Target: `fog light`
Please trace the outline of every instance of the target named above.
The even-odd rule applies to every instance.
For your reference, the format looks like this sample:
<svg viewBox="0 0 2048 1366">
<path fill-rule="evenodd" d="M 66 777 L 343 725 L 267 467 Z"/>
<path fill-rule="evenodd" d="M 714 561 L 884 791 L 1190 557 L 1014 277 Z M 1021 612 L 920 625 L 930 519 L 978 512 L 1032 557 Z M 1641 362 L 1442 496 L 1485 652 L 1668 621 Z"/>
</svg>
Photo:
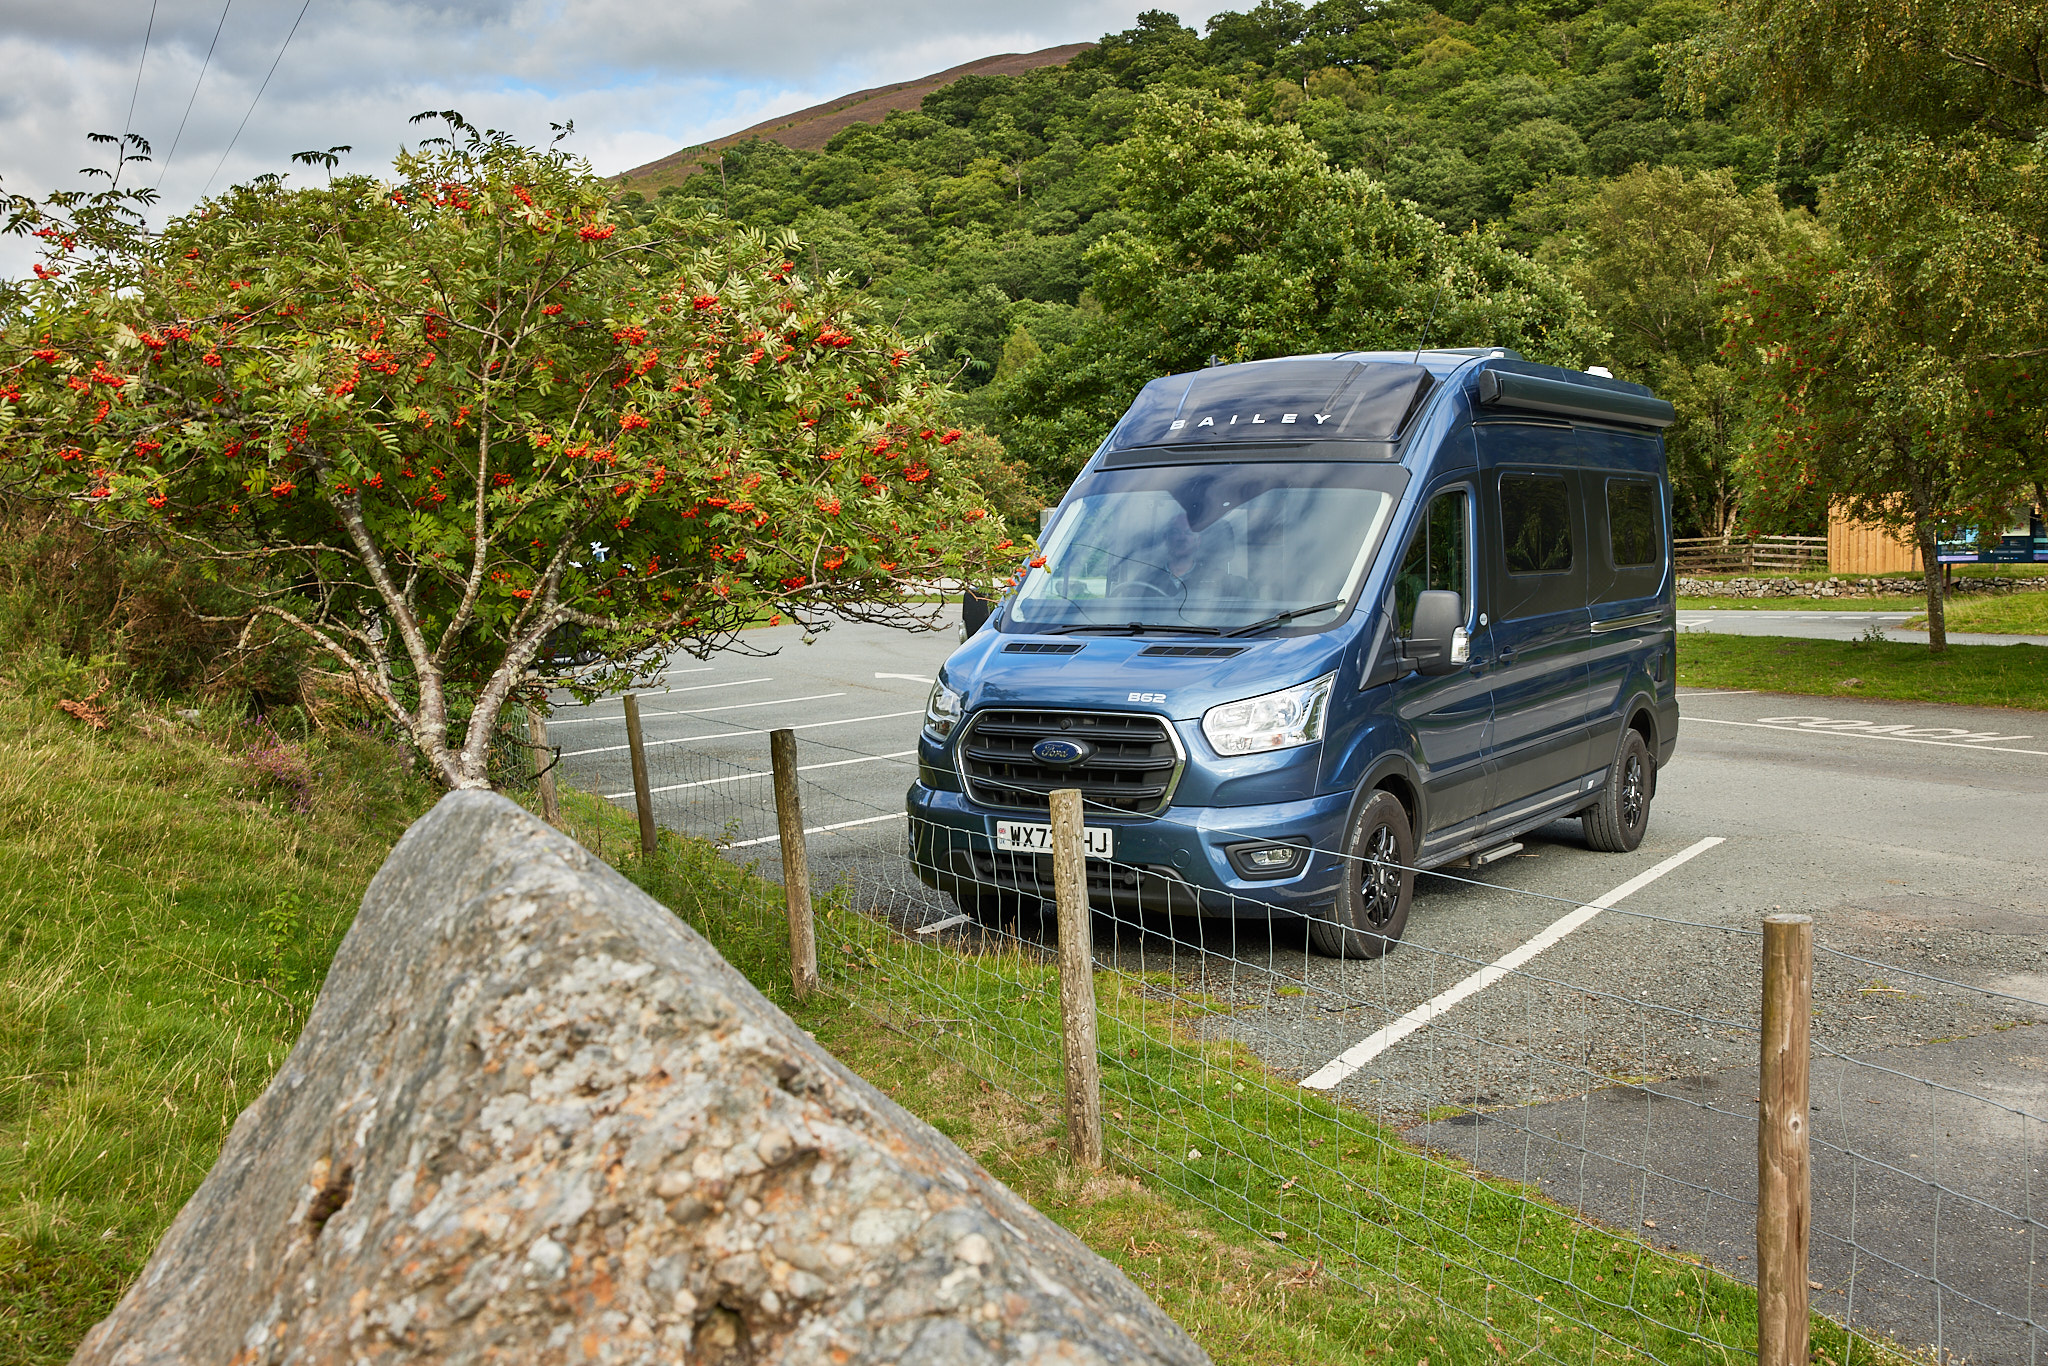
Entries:
<svg viewBox="0 0 2048 1366">
<path fill-rule="evenodd" d="M 1273 878 L 1294 874 L 1303 867 L 1309 850 L 1307 841 L 1282 841 L 1239 844 L 1227 847 L 1226 852 L 1238 875 L 1247 878 Z"/>
</svg>

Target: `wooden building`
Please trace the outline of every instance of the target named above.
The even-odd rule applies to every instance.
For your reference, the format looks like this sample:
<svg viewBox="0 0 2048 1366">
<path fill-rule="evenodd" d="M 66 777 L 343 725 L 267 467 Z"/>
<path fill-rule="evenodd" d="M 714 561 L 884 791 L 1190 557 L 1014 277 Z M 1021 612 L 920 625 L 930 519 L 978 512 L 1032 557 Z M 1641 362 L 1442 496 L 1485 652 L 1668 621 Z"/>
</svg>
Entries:
<svg viewBox="0 0 2048 1366">
<path fill-rule="evenodd" d="M 1838 511 L 1830 515 L 1827 552 L 1828 568 L 1830 574 L 1864 576 L 1920 573 L 1921 565 L 1918 549 L 1908 540 L 1881 527 L 1849 520 Z"/>
</svg>

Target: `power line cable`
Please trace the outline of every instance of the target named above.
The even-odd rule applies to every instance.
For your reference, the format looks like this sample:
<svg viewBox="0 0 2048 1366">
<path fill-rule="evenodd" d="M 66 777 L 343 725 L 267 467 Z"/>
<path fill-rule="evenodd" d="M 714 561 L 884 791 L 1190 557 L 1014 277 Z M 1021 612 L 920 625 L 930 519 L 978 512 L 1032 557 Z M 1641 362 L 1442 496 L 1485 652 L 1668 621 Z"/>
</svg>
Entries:
<svg viewBox="0 0 2048 1366">
<path fill-rule="evenodd" d="M 233 1 L 227 0 L 218 23 L 200 72 L 168 153 L 162 166 L 156 185 L 160 187 L 173 159 L 205 75 L 224 27 L 225 21 Z"/>
<path fill-rule="evenodd" d="M 138 69 L 131 95 L 131 104 L 124 125 L 123 135 L 117 146 L 114 183 L 118 184 L 119 175 L 126 162 L 128 137 L 132 130 L 133 118 L 139 96 L 139 89 L 153 32 L 154 17 L 158 0 L 152 0 L 142 51 L 138 63 Z"/>
<path fill-rule="evenodd" d="M 242 120 L 201 192 L 202 199 L 209 190 L 213 181 L 217 177 L 265 91 L 292 39 L 310 7 L 312 0 L 305 0 L 279 51 Z"/>
</svg>

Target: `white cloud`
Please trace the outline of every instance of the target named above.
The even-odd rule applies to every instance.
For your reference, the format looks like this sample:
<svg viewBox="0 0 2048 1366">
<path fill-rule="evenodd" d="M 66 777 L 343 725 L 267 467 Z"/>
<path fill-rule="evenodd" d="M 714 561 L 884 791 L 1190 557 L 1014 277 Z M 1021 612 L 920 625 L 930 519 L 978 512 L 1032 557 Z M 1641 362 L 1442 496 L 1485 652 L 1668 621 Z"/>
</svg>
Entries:
<svg viewBox="0 0 2048 1366">
<path fill-rule="evenodd" d="M 540 141 L 552 122 L 575 121 L 573 147 L 606 174 L 848 91 L 921 75 L 987 55 L 1089 40 L 1130 26 L 1147 0 L 1041 0 L 903 0 L 881 7 L 868 0 L 680 0 L 666 5 L 637 0 L 438 0 L 312 0 L 281 61 L 277 55 L 301 8 L 294 0 L 231 0 L 225 24 L 217 0 L 157 0 L 146 58 L 136 79 L 152 5 L 144 0 L 0 0 L 0 186 L 34 195 L 77 184 L 77 167 L 108 162 L 105 150 L 87 144 L 87 132 L 122 132 L 133 99 L 133 129 L 150 140 L 155 159 L 124 173 L 161 186 L 164 212 L 176 212 L 212 190 L 266 171 L 291 172 L 290 153 L 350 143 L 349 169 L 383 170 L 400 144 L 420 135 L 405 122 L 421 109 L 458 108 L 474 122 Z M 18 242 L 0 238 L 0 273 L 24 272 L 29 257 Z M 1198 30 L 1219 4 L 1168 5 Z M 274 61 L 276 72 L 249 113 Z"/>
</svg>

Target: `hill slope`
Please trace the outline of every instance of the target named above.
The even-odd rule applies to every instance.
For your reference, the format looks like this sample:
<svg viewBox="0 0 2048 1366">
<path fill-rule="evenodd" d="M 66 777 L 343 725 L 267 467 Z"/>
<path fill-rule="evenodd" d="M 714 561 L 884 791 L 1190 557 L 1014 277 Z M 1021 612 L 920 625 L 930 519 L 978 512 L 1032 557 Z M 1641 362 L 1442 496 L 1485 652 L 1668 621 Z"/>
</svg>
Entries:
<svg viewBox="0 0 2048 1366">
<path fill-rule="evenodd" d="M 917 110 L 926 95 L 967 75 L 1014 76 L 1043 67 L 1063 65 L 1095 43 L 1073 43 L 1024 54 L 1008 53 L 982 58 L 912 80 L 854 92 L 794 113 L 784 114 L 708 143 L 714 150 L 760 137 L 797 150 L 821 151 L 833 136 L 854 123 L 881 123 L 892 110 Z M 697 173 L 701 148 L 687 148 L 620 174 L 620 183 L 648 195 Z"/>
</svg>

